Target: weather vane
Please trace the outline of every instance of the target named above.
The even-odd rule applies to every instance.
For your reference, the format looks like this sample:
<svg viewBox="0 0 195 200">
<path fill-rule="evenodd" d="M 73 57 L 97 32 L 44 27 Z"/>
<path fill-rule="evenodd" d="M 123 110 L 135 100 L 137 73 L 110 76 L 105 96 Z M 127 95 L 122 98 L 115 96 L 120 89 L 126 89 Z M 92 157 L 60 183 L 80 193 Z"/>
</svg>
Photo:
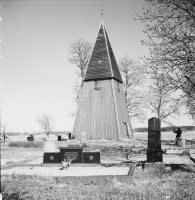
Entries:
<svg viewBox="0 0 195 200">
<path fill-rule="evenodd" d="M 103 20 L 103 9 L 101 5 L 101 20 Z"/>
</svg>

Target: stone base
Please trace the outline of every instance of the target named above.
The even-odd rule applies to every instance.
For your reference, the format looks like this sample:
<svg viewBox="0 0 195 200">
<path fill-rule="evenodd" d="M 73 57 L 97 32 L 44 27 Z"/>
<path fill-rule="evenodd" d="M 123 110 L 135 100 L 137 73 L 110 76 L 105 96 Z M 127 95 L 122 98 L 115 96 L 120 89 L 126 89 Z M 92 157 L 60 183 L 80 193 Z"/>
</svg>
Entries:
<svg viewBox="0 0 195 200">
<path fill-rule="evenodd" d="M 100 163 L 100 152 L 83 152 L 83 163 Z"/>
<path fill-rule="evenodd" d="M 83 152 L 83 147 L 59 147 L 60 151 L 61 152 L 50 151 L 52 152 L 44 152 L 43 163 L 60 163 L 65 160 L 67 161 L 71 161 L 71 163 L 100 163 L 100 151 L 97 151 Z M 49 143 L 44 147 L 52 147 L 54 146 L 49 144 L 51 143 Z M 45 148 L 45 150 L 49 150 L 49 148 Z M 55 148 L 54 149 L 55 151 Z"/>
<path fill-rule="evenodd" d="M 147 149 L 147 162 L 163 162 L 163 155 L 162 157 L 163 151 L 160 149 Z"/>
<path fill-rule="evenodd" d="M 60 163 L 60 152 L 46 152 L 48 153 L 44 153 L 43 162 L 44 163 Z"/>
</svg>

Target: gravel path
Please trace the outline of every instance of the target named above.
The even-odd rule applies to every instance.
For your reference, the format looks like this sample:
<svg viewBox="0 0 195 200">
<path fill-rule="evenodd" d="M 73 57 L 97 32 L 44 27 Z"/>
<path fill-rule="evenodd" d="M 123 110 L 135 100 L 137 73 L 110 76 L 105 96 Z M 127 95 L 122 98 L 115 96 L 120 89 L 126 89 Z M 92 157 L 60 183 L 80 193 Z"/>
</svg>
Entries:
<svg viewBox="0 0 195 200">
<path fill-rule="evenodd" d="M 1 173 L 2 175 L 7 174 L 14 174 L 31 175 L 50 176 L 89 176 L 108 175 L 127 175 L 128 173 L 129 168 L 127 167 L 105 167 L 99 166 L 101 167 L 72 167 L 65 170 L 60 170 L 60 168 L 58 167 L 17 167 L 7 170 L 2 170 Z"/>
</svg>

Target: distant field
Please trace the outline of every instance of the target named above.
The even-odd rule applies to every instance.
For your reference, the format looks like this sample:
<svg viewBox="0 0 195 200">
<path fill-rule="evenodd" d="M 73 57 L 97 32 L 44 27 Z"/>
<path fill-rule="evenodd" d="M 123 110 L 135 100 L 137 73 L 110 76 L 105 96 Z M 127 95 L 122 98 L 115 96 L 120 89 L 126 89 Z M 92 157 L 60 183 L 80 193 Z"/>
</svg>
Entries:
<svg viewBox="0 0 195 200">
<path fill-rule="evenodd" d="M 12 140 L 21 141 L 27 141 L 27 139 L 28 135 L 16 135 L 14 136 L 9 136 Z M 39 140 L 43 141 L 43 138 L 46 137 L 44 134 L 42 135 L 35 135 L 34 138 L 35 140 Z M 50 140 L 56 140 L 57 142 L 57 136 L 55 135 L 51 135 L 49 136 Z"/>
<path fill-rule="evenodd" d="M 170 131 L 171 132 L 161 132 L 161 139 L 164 140 L 174 140 L 176 135 L 176 134 Z M 195 131 L 187 131 L 182 133 L 182 138 L 185 138 L 190 140 L 195 138 Z M 147 139 L 148 137 L 148 133 L 146 132 L 135 132 L 134 135 L 135 138 L 140 139 Z"/>
<path fill-rule="evenodd" d="M 161 132 L 161 139 L 164 140 L 174 140 L 175 138 L 175 134 L 172 132 Z M 195 138 L 195 131 L 187 131 L 182 133 L 182 137 L 190 140 Z M 135 132 L 134 135 L 135 138 L 140 139 L 147 139 L 148 137 L 148 133 L 146 132 Z M 10 136 L 11 139 L 18 141 L 26 141 L 28 135 L 18 135 L 14 136 Z M 43 140 L 43 137 L 45 137 L 45 135 L 35 135 L 35 140 Z M 58 141 L 57 140 L 57 135 L 50 135 L 50 140 Z"/>
</svg>

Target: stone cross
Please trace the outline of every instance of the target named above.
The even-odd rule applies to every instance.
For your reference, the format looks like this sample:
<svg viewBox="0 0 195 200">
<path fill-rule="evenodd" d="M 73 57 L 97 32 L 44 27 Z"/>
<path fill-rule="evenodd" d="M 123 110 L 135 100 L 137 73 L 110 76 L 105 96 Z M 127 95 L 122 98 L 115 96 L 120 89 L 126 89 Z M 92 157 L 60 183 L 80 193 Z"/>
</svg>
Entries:
<svg viewBox="0 0 195 200">
<path fill-rule="evenodd" d="M 147 158 L 147 162 L 162 162 L 163 158 L 162 158 L 161 141 L 160 123 L 160 120 L 157 118 L 150 118 L 148 121 L 148 141 Z"/>
</svg>

